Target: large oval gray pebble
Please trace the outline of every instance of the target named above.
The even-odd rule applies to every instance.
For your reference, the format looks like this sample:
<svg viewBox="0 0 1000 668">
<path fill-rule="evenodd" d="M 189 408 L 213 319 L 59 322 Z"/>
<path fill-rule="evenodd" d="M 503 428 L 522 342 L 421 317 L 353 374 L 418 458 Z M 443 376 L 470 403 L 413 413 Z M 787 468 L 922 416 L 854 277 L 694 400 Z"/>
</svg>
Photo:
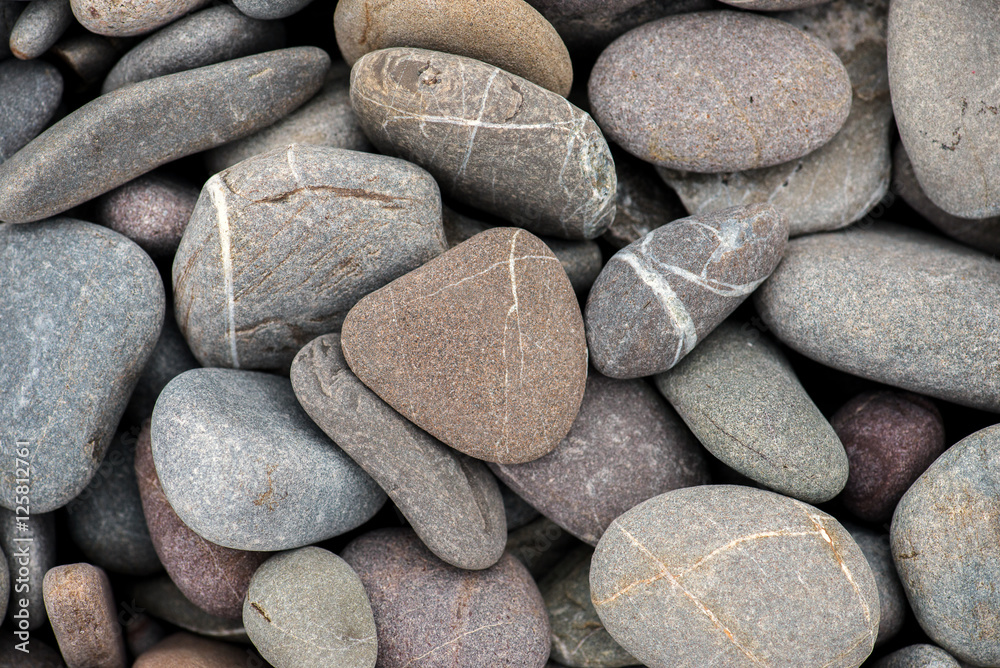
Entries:
<svg viewBox="0 0 1000 668">
<path fill-rule="evenodd" d="M 73 23 L 73 16 L 69 0 L 32 0 L 19 17 L 10 34 L 10 50 L 18 58 L 25 60 L 39 57 L 55 44 L 62 35 Z"/>
<path fill-rule="evenodd" d="M 63 89 L 63 80 L 57 69 L 50 64 L 39 61 L 22 62 L 17 60 L 0 61 L 0 116 L 3 120 L 3 131 L 0 135 L 0 163 L 2 163 L 35 137 L 46 125 L 52 117 L 62 97 Z"/>
<path fill-rule="evenodd" d="M 45 573 L 56 564 L 56 533 L 54 513 L 25 516 L 0 507 L 0 550 L 5 554 L 9 568 L 9 580 L 12 584 L 8 609 L 11 618 L 18 626 L 22 617 L 27 614 L 27 630 L 33 630 L 43 626 L 47 622 L 42 589 L 38 584 L 42 582 Z M 0 603 L 0 607 L 6 604 L 6 597 Z"/>
<path fill-rule="evenodd" d="M 266 551 L 296 548 L 340 534 L 364 523 L 380 509 L 386 497 L 377 484 L 315 425 L 297 403 L 288 379 L 256 372 L 221 369 L 194 369 L 178 376 L 161 393 L 153 413 L 151 434 L 153 457 L 163 490 L 177 515 L 196 533 L 216 544 L 235 549 Z"/>
<path fill-rule="evenodd" d="M 959 668 L 960 664 L 947 652 L 933 645 L 925 644 L 917 644 L 905 647 L 892 653 L 873 664 L 873 668 Z"/>
</svg>

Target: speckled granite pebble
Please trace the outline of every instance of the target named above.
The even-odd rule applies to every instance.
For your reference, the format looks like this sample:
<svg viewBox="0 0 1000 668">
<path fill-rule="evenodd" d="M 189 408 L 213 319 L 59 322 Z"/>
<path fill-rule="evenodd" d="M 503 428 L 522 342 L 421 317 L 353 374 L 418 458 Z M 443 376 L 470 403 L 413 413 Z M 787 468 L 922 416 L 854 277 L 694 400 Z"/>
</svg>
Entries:
<svg viewBox="0 0 1000 668">
<path fill-rule="evenodd" d="M 207 4 L 210 0 L 133 0 L 127 3 L 123 3 L 116 0 L 71 0 L 73 13 L 80 24 L 90 32 L 108 36 L 123 37 L 139 35 L 150 32 L 177 19 L 186 14 Z"/>
<path fill-rule="evenodd" d="M 309 4 L 313 0 L 234 0 L 233 4 L 244 14 L 252 18 L 269 20 L 284 18 L 296 13 Z"/>
<path fill-rule="evenodd" d="M 13 616 L 21 609 L 20 600 L 27 599 L 28 626 L 29 630 L 37 629 L 47 623 L 42 589 L 39 585 L 47 571 L 56 565 L 56 533 L 54 515 L 50 513 L 29 516 L 26 521 L 23 515 L 19 518 L 11 510 L 0 508 L 0 547 L 7 558 L 10 580 L 14 586 L 28 584 L 28 591 L 13 591 L 8 609 Z M 31 538 L 31 543 L 14 542 L 18 538 Z M 18 529 L 18 519 L 27 525 L 27 530 Z M 26 566 L 28 571 L 26 577 L 20 570 Z M 26 550 L 28 564 L 24 563 Z M 4 641 L 0 646 L 7 646 Z"/>
<path fill-rule="evenodd" d="M 617 179 L 616 213 L 614 221 L 602 236 L 615 250 L 619 250 L 643 237 L 652 231 L 672 221 L 687 216 L 685 210 L 675 194 L 660 181 L 651 167 L 621 150 L 613 150 Z"/>
<path fill-rule="evenodd" d="M 138 581 L 123 589 L 131 605 L 141 609 L 146 613 L 180 628 L 204 636 L 237 643 L 250 643 L 240 619 L 234 620 L 212 615 L 190 602 L 166 574 L 162 576 Z"/>
<path fill-rule="evenodd" d="M 159 337 L 132 393 L 123 416 L 123 424 L 133 427 L 141 425 L 143 421 L 151 416 L 157 398 L 168 382 L 181 373 L 199 366 L 189 349 L 180 332 L 172 313 L 168 310 L 165 314 L 164 322 Z"/>
<path fill-rule="evenodd" d="M 0 135 L 0 163 L 2 163 L 35 137 L 47 124 L 52 117 L 62 97 L 63 89 L 63 80 L 57 69 L 48 63 L 38 61 L 22 62 L 10 60 L 0 63 L 0 116 L 3 120 L 3 131 Z M 1 12 L 6 5 L 0 5 Z"/>
<path fill-rule="evenodd" d="M 55 44 L 73 22 L 73 16 L 70 5 L 70 0 L 32 0 L 19 17 L 10 34 L 10 51 L 18 58 L 27 60 L 39 57 Z"/>
<path fill-rule="evenodd" d="M 114 595 L 104 570 L 86 563 L 76 563 L 54 567 L 47 572 L 42 583 L 47 614 L 62 655 L 69 668 L 126 668 L 126 655 Z"/>
<path fill-rule="evenodd" d="M 875 643 L 876 648 L 895 636 L 903 629 L 909 609 L 906 597 L 892 558 L 889 535 L 885 533 L 877 533 L 869 529 L 845 522 L 843 526 L 851 535 L 864 555 L 873 573 L 879 595 L 880 611 L 879 628 Z"/>
<path fill-rule="evenodd" d="M 193 668 L 248 668 L 254 665 L 248 661 L 252 655 L 245 649 L 235 645 L 197 636 L 189 633 L 180 632 L 169 636 L 138 656 L 131 668 L 178 668 L 182 666 Z"/>
<path fill-rule="evenodd" d="M 917 644 L 902 648 L 874 663 L 872 668 L 959 668 L 960 664 L 947 652 L 936 646 L 927 644 Z"/>
<path fill-rule="evenodd" d="M 171 257 L 176 250 L 184 230 L 193 211 L 198 197 L 198 189 L 189 184 L 169 175 L 154 172 L 137 178 L 97 199 L 96 221 L 133 240 L 154 258 Z"/>
</svg>

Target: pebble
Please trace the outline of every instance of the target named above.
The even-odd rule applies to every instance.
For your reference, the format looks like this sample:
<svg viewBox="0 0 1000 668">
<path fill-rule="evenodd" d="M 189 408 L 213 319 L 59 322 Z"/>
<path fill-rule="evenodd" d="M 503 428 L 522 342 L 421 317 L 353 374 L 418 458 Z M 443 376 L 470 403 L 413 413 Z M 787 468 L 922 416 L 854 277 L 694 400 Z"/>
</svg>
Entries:
<svg viewBox="0 0 1000 668">
<path fill-rule="evenodd" d="M 28 586 L 27 591 L 15 591 L 11 593 L 8 609 L 12 617 L 19 612 L 21 599 L 27 600 L 28 630 L 34 630 L 46 624 L 46 618 L 42 588 L 36 585 L 43 579 L 45 573 L 57 564 L 56 547 L 56 533 L 54 515 L 50 513 L 27 516 L 21 515 L 19 520 L 27 526 L 24 530 L 17 526 L 19 517 L 13 511 L 0 507 L 0 551 L 6 555 L 9 571 L 9 582 L 22 585 L 26 579 Z M 7 595 L 0 598 L 0 607 L 7 605 Z M 23 564 L 25 549 L 28 553 L 27 564 Z M 14 539 L 31 539 L 28 544 Z M 5 617 L 0 611 L 0 621 Z M 0 642 L 1 647 L 9 644 Z M 0 572 L 0 579 L 6 576 Z M 5 665 L 0 659 L 0 666 Z M 1 567 L 0 571 L 7 571 Z"/>
<path fill-rule="evenodd" d="M 912 162 L 917 179 L 930 200 L 949 214 L 964 218 L 986 218 L 1000 215 L 1000 164 L 990 147 L 1000 144 L 1000 89 L 995 84 L 1000 75 L 1000 18 L 993 3 L 988 0 L 972 0 L 958 4 L 944 0 L 900 0 L 892 3 L 889 15 L 888 38 L 888 65 L 893 107 L 900 137 Z"/>
<path fill-rule="evenodd" d="M 512 531 L 525 526 L 539 517 L 539 512 L 504 484 L 498 481 L 498 483 L 504 507 L 506 520 L 507 530 Z"/>
<path fill-rule="evenodd" d="M 429 169 L 450 197 L 497 215 L 536 234 L 575 239 L 592 239 L 603 233 L 614 220 L 616 181 L 611 153 L 602 134 L 589 115 L 559 95 L 488 64 L 465 57 L 411 48 L 390 48 L 367 54 L 354 65 L 351 78 L 351 99 L 365 132 L 378 150 L 405 158 Z"/>
<path fill-rule="evenodd" d="M 613 149 L 617 179 L 616 212 L 614 221 L 601 237 L 617 251 L 647 235 L 655 229 L 687 215 L 677 196 L 659 180 L 650 165 L 634 158 L 622 151 Z"/>
<path fill-rule="evenodd" d="M 837 434 L 806 392 L 785 356 L 778 347 L 750 325 L 729 321 L 721 325 L 675 368 L 656 377 L 656 385 L 705 447 L 718 459 L 754 481 L 783 494 L 811 503 L 827 502 L 841 491 L 848 479 L 849 459 Z"/>
<path fill-rule="evenodd" d="M 909 602 L 921 627 L 931 639 L 958 659 L 980 666 L 1000 665 L 1000 613 L 994 584 L 1000 576 L 1000 511 L 996 499 L 996 490 L 1000 482 L 1000 425 L 994 425 L 971 435 L 951 447 L 934 462 L 908 490 L 897 506 L 891 526 L 891 542 L 893 558 Z"/>
<path fill-rule="evenodd" d="M 105 94 L 129 84 L 280 48 L 285 45 L 285 31 L 281 23 L 269 22 L 249 18 L 231 6 L 216 6 L 196 12 L 156 32 L 124 54 L 104 80 L 101 91 Z"/>
<path fill-rule="evenodd" d="M 351 371 L 343 357 L 339 334 L 330 334 L 315 339 L 299 352 L 291 367 L 291 382 L 299 402 L 316 424 L 384 489 L 427 547 L 443 561 L 464 569 L 484 569 L 496 563 L 502 555 L 507 536 L 503 501 L 495 480 L 483 463 L 458 453 L 409 422 L 363 384 Z"/>
<path fill-rule="evenodd" d="M 845 522 L 843 526 L 851 535 L 864 555 L 872 571 L 878 592 L 880 605 L 880 614 L 878 634 L 875 641 L 876 648 L 894 637 L 903 629 L 909 607 L 892 558 L 889 534 L 880 533 Z"/>
<path fill-rule="evenodd" d="M 514 491 L 542 513 L 582 541 L 594 545 L 615 518 L 639 503 L 670 490 L 709 483 L 708 465 L 701 448 L 677 416 L 644 380 L 613 380 L 591 370 L 579 413 L 570 431 L 557 448 L 544 457 L 525 464 L 489 465 L 495 474 Z"/>
<path fill-rule="evenodd" d="M 75 110 L 0 165 L 0 220 L 7 222 L 30 222 L 57 214 L 115 188 L 167 162 L 231 141 L 272 123 L 308 100 L 320 87 L 330 61 L 325 52 L 313 47 L 298 47 L 255 55 L 144 81 L 100 97 Z M 172 113 L 160 113 L 166 104 Z"/>
<path fill-rule="evenodd" d="M 353 373 L 398 412 L 442 442 L 475 458 L 509 464 L 531 461 L 551 452 L 569 431 L 583 396 L 587 372 L 587 350 L 582 319 L 575 294 L 555 255 L 535 236 L 518 228 L 494 228 L 478 235 L 360 300 L 348 314 L 342 330 L 342 351 Z"/>
<path fill-rule="evenodd" d="M 105 37 L 89 33 L 84 33 L 60 40 L 50 51 L 53 57 L 59 61 L 78 79 L 80 84 L 85 87 L 102 80 L 114 65 L 120 55 L 120 42 L 113 42 Z"/>
<path fill-rule="evenodd" d="M 30 644 L 30 652 L 26 654 L 16 649 L 13 642 L 5 642 L 0 645 L 0 666 L 8 666 L 20 668 L 65 668 L 62 658 L 58 652 L 40 640 L 31 637 Z"/>
<path fill-rule="evenodd" d="M 788 234 L 787 221 L 779 211 L 767 204 L 733 208 L 709 214 L 684 218 L 657 229 L 615 254 L 606 264 L 589 295 L 584 314 L 592 364 L 602 373 L 613 378 L 632 378 L 664 372 L 674 366 L 737 307 L 771 274 L 783 256 Z"/>
<path fill-rule="evenodd" d="M 640 504 L 615 520 L 599 543 L 591 563 L 590 581 L 593 603 L 607 631 L 624 648 L 650 668 L 684 665 L 758 666 L 766 665 L 858 667 L 871 651 L 879 624 L 879 602 L 875 582 L 864 556 L 845 529 L 830 516 L 806 504 L 764 490 L 735 486 L 701 486 L 673 491 Z"/>
<path fill-rule="evenodd" d="M 212 615 L 189 601 L 167 575 L 158 577 L 137 581 L 125 590 L 133 607 L 140 608 L 147 613 L 172 625 L 202 636 L 238 643 L 250 643 L 243 626 L 242 619 L 234 620 Z"/>
<path fill-rule="evenodd" d="M 62 656 L 69 668 L 126 668 L 126 653 L 113 592 L 104 570 L 87 563 L 76 563 L 53 567 L 46 573 L 43 582 L 45 608 Z"/>
<path fill-rule="evenodd" d="M 174 668 L 180 666 L 189 666 L 193 668 L 243 668 L 254 665 L 248 662 L 248 651 L 231 644 L 205 638 L 180 631 L 169 636 L 138 656 L 131 668 Z"/>
<path fill-rule="evenodd" d="M 133 0 L 127 3 L 122 3 L 115 0 L 71 0 L 73 13 L 79 23 L 90 32 L 105 36 L 126 37 L 148 33 L 177 19 L 207 4 L 209 0 Z"/>
<path fill-rule="evenodd" d="M 573 78 L 573 68 L 568 51 L 554 28 L 538 11 L 522 0 L 457 0 L 435 6 L 432 12 L 419 0 L 345 0 L 337 4 L 334 21 L 337 42 L 347 63 L 352 65 L 368 52 L 391 47 L 413 47 L 463 56 L 490 64 L 562 96 L 569 94 Z"/>
<path fill-rule="evenodd" d="M 343 558 L 359 575 L 372 604 L 378 635 L 380 668 L 398 668 L 418 662 L 424 668 L 491 665 L 542 668 L 548 659 L 550 626 L 543 600 L 534 581 L 518 560 L 506 553 L 492 568 L 478 571 L 466 571 L 445 564 L 428 551 L 413 532 L 402 529 L 380 529 L 356 538 L 342 553 Z"/>
<path fill-rule="evenodd" d="M 243 601 L 255 570 L 271 555 L 267 552 L 253 552 L 226 548 L 205 540 L 183 523 L 169 503 L 160 483 L 153 461 L 150 436 L 150 426 L 148 420 L 143 426 L 136 446 L 134 471 L 141 496 L 141 506 L 155 552 L 172 579 L 187 599 L 209 614 L 229 619 L 242 618 Z"/>
<path fill-rule="evenodd" d="M 1000 361 L 1000 298 L 995 287 L 1000 280 L 1000 266 L 990 257 L 927 234 L 885 223 L 867 227 L 804 237 L 790 242 L 782 264 L 756 294 L 755 303 L 764 322 L 780 340 L 803 355 L 835 369 L 936 398 L 986 410 L 1000 411 L 1000 376 L 994 372 Z"/>
<path fill-rule="evenodd" d="M 445 250 L 439 187 L 425 170 L 395 158 L 326 147 L 294 144 L 244 161 L 212 177 L 204 186 L 173 261 L 173 283 L 178 323 L 196 358 L 204 365 L 287 371 L 296 353 L 315 336 L 338 330 L 349 310 L 362 297 L 428 262 Z"/>
<path fill-rule="evenodd" d="M 843 64 L 829 48 L 783 21 L 749 13 L 724 11 L 683 14 L 648 23 L 619 38 L 601 54 L 590 76 L 588 91 L 594 117 L 608 138 L 643 160 L 668 168 L 700 172 L 729 172 L 773 166 L 805 155 L 827 143 L 842 128 L 851 107 L 851 83 Z"/>
<path fill-rule="evenodd" d="M 243 619 L 249 637 L 265 659 L 277 668 L 296 668 L 302 666 L 322 666 L 330 668 L 374 668 L 379 651 L 379 643 L 371 605 L 361 580 L 345 561 L 331 552 L 317 547 L 307 547 L 273 556 L 254 573 L 243 607 Z"/>
<path fill-rule="evenodd" d="M 124 638 L 127 650 L 130 656 L 138 657 L 167 637 L 170 633 L 164 623 L 143 612 L 137 612 L 129 617 L 124 627 Z"/>
<path fill-rule="evenodd" d="M 42 55 L 58 41 L 64 33 L 74 22 L 69 0 L 32 0 L 21 14 L 11 30 L 9 46 L 11 53 L 20 59 L 25 60 L 36 58 Z"/>
<path fill-rule="evenodd" d="M 0 135 L 0 165 L 40 133 L 54 115 L 63 93 L 63 79 L 56 68 L 46 62 L 9 60 L 0 62 L 0 116 L 3 120 L 3 131 Z M 0 4 L 0 12 L 8 5 L 13 3 Z"/>
<path fill-rule="evenodd" d="M 64 505 L 84 489 L 101 463 L 132 390 L 159 334 L 164 312 L 164 291 L 160 275 L 147 255 L 131 241 L 103 227 L 71 219 L 55 219 L 32 225 L 0 225 L 0 338 L 4 343 L 4 362 L 0 367 L 0 386 L 15 390 L 0 394 L 0 440 L 3 457 L 13 463 L 16 449 L 28 449 L 31 463 L 30 513 L 45 513 Z M 13 477 L 0 481 L 0 505 L 14 508 L 15 486 Z"/>
<path fill-rule="evenodd" d="M 528 570 L 537 581 L 547 574 L 574 549 L 582 545 L 577 539 L 549 519 L 542 517 L 509 533 L 505 551 L 520 561 Z"/>
<path fill-rule="evenodd" d="M 790 10 L 820 5 L 829 1 L 827 0 L 719 0 L 722 2 L 741 9 L 761 11 L 775 11 Z"/>
<path fill-rule="evenodd" d="M 21 2 L 0 2 L 0 61 L 10 56 L 9 42 L 10 34 L 26 4 Z"/>
<path fill-rule="evenodd" d="M 274 551 L 298 547 L 339 535 L 368 521 L 382 506 L 386 497 L 377 484 L 315 425 L 297 403 L 288 379 L 257 372 L 222 369 L 193 369 L 173 379 L 161 393 L 153 413 L 151 433 L 153 458 L 162 488 L 175 512 L 187 526 L 211 543 L 239 550 Z"/>
<path fill-rule="evenodd" d="M 936 646 L 927 644 L 915 644 L 903 648 L 892 653 L 873 664 L 873 668 L 959 668 L 960 664 L 949 654 Z"/>
<path fill-rule="evenodd" d="M 153 258 L 171 258 L 176 250 L 184 230 L 193 211 L 198 197 L 198 189 L 188 183 L 170 175 L 154 172 L 131 181 L 97 198 L 96 222 L 118 232 L 134 241 Z"/>
<path fill-rule="evenodd" d="M 309 4 L 313 0 L 234 0 L 233 4 L 244 14 L 252 18 L 268 20 L 285 18 L 299 11 Z"/>
<path fill-rule="evenodd" d="M 122 421 L 130 427 L 140 426 L 152 414 L 156 399 L 170 380 L 183 372 L 199 366 L 189 349 L 181 334 L 171 310 L 167 310 L 159 337 L 134 389 L 127 405 Z"/>
</svg>

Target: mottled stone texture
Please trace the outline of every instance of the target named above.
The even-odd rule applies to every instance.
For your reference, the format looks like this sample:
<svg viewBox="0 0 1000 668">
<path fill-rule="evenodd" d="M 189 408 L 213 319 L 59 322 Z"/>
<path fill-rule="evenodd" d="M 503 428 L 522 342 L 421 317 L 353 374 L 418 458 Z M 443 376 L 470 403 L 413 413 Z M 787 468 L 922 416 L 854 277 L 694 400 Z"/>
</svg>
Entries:
<svg viewBox="0 0 1000 668">
<path fill-rule="evenodd" d="M 778 338 L 799 352 L 823 364 L 882 383 L 985 410 L 1000 411 L 1000 295 L 995 288 L 1000 280 L 1000 265 L 990 257 L 927 234 L 895 226 L 881 224 L 862 229 L 814 235 L 791 241 L 780 266 L 754 297 L 760 315 Z"/>
<path fill-rule="evenodd" d="M 201 637 L 188 633 L 180 632 L 169 636 L 138 656 L 132 668 L 178 668 L 182 666 L 193 668 L 244 668 L 254 665 L 248 661 L 253 655 L 245 648 L 232 644 Z"/>
<path fill-rule="evenodd" d="M 234 642 L 249 643 L 241 619 L 234 620 L 212 615 L 203 610 L 187 599 L 179 589 L 167 575 L 136 581 L 124 589 L 125 596 L 146 613 L 180 628 L 204 636 Z"/>
<path fill-rule="evenodd" d="M 899 132 L 920 184 L 931 201 L 950 214 L 965 218 L 983 218 L 1000 215 L 1000 160 L 996 159 L 996 147 L 1000 142 L 1000 90 L 996 83 L 1000 75 L 1000 15 L 993 0 L 898 0 L 891 3 L 888 36 L 888 58 L 893 107 Z"/>
<path fill-rule="evenodd" d="M 439 189 L 431 176 L 421 168 L 395 158 L 317 146 L 294 144 L 244 161 L 212 177 L 204 186 L 173 261 L 173 279 L 176 319 L 193 353 L 203 365 L 276 370 L 287 369 L 296 353 L 312 338 L 339 329 L 351 307 L 363 296 L 418 267 L 445 250 Z"/>
<path fill-rule="evenodd" d="M 349 313 L 342 331 L 343 353 L 352 371 L 393 408 L 444 443 L 474 457 L 508 464 L 532 461 L 551 451 L 569 431 L 582 400 L 587 371 L 587 350 L 579 307 L 571 286 L 555 255 L 535 236 L 518 228 L 494 228 L 478 235 L 361 300 Z"/>
<path fill-rule="evenodd" d="M 862 527 L 844 522 L 844 526 L 858 545 L 872 570 L 879 596 L 880 614 L 878 634 L 875 641 L 876 647 L 883 644 L 897 634 L 903 628 L 909 606 L 893 561 L 890 544 L 890 539 L 888 533 L 878 533 Z"/>
<path fill-rule="evenodd" d="M 573 70 L 568 51 L 554 28 L 542 15 L 523 0 L 455 0 L 429 7 L 421 0 L 344 0 L 337 4 L 334 20 L 337 42 L 346 61 L 352 65 L 366 53 L 388 47 L 414 47 L 464 56 L 490 64 L 564 96 L 569 94 L 573 78 Z"/>
<path fill-rule="evenodd" d="M 77 563 L 54 567 L 47 572 L 42 583 L 47 614 L 63 658 L 69 668 L 126 668 L 126 655 L 114 595 L 104 570 L 86 563 Z"/>
<path fill-rule="evenodd" d="M 1000 484 L 1000 424 L 975 433 L 950 448 L 913 484 L 900 501 L 893 518 L 891 533 L 892 554 L 904 588 L 918 622 L 931 639 L 960 660 L 981 666 L 1000 665 L 1000 595 L 995 586 L 1000 574 L 1000 507 L 997 503 L 996 490 Z"/>
<path fill-rule="evenodd" d="M 298 47 L 256 55 L 152 79 L 101 96 L 69 114 L 0 166 L 0 220 L 7 222 L 29 222 L 57 214 L 127 182 L 163 164 L 249 134 L 272 123 L 301 105 L 320 88 L 330 60 L 320 48 Z"/>
<path fill-rule="evenodd" d="M 208 3 L 209 0 L 135 0 L 125 3 L 114 0 L 71 0 L 73 13 L 78 21 L 90 32 L 115 37 L 127 37 L 147 33 L 176 19 Z"/>
<path fill-rule="evenodd" d="M 832 517 L 808 505 L 768 491 L 736 486 L 702 486 L 673 491 L 645 502 L 616 519 L 599 543 L 591 564 L 591 588 L 594 605 L 610 636 L 649 668 L 665 668 L 680 665 L 724 665 L 733 667 L 774 665 L 857 668 L 870 653 L 878 630 L 879 604 L 875 582 L 866 559 L 846 530 Z"/>
<path fill-rule="evenodd" d="M 357 538 L 343 551 L 343 558 L 359 575 L 371 601 L 378 633 L 378 666 L 385 668 L 400 668 L 406 665 L 419 665 L 426 668 L 493 665 L 538 668 L 544 666 L 549 654 L 549 620 L 544 604 L 535 582 L 520 563 L 507 553 L 491 568 L 479 571 L 466 571 L 444 564 L 426 549 L 414 533 L 403 529 L 381 529 Z"/>
<path fill-rule="evenodd" d="M 133 240 L 153 258 L 171 257 L 176 250 L 198 198 L 198 189 L 186 182 L 166 174 L 152 173 L 137 178 L 97 199 L 96 222 L 106 226 Z"/>
<path fill-rule="evenodd" d="M 9 41 L 11 53 L 17 57 L 24 60 L 36 58 L 45 53 L 62 35 L 73 22 L 73 16 L 69 0 L 33 0 L 20 15 L 11 32 Z"/>
<path fill-rule="evenodd" d="M 163 318 L 164 292 L 160 275 L 149 257 L 135 244 L 107 228 L 71 219 L 57 219 L 36 224 L 0 226 L 0 335 L 5 357 L 0 367 L 0 387 L 9 388 L 0 395 L 0 456 L 9 463 L 0 476 L 0 506 L 14 508 L 16 448 L 28 448 L 31 465 L 31 513 L 44 513 L 64 505 L 87 485 L 103 458 L 132 389 L 157 339 Z"/>
<path fill-rule="evenodd" d="M 638 158 L 674 169 L 702 172 L 725 172 L 768 167 L 800 157 L 827 143 L 844 124 L 851 106 L 851 83 L 843 64 L 829 48 L 783 21 L 753 14 L 726 11 L 685 14 L 648 23 L 620 38 L 601 54 L 590 76 L 588 91 L 595 120 L 609 137 Z"/>
<path fill-rule="evenodd" d="M 614 150 L 614 155 L 617 178 L 616 213 L 614 221 L 601 238 L 618 250 L 642 238 L 655 229 L 686 215 L 684 207 L 678 200 L 677 196 L 659 180 L 651 167 L 620 150 Z"/>
<path fill-rule="evenodd" d="M 873 668 L 959 668 L 960 664 L 947 652 L 933 645 L 925 644 L 917 644 L 905 647 L 892 653 L 873 664 Z"/>
<path fill-rule="evenodd" d="M 3 120 L 3 132 L 0 136 L 0 164 L 35 137 L 45 126 L 52 117 L 62 97 L 63 78 L 55 67 L 40 61 L 21 62 L 16 60 L 0 62 L 0 116 Z M 0 12 L 4 11 L 6 5 L 0 5 Z"/>
<path fill-rule="evenodd" d="M 465 57 L 411 48 L 391 48 L 367 54 L 354 66 L 351 76 L 351 99 L 365 132 L 378 149 L 423 165 L 435 176 L 444 191 L 459 200 L 498 215 L 535 233 L 574 239 L 598 237 L 614 220 L 616 181 L 613 160 L 604 137 L 590 116 L 557 94 L 490 65 Z"/>
<path fill-rule="evenodd" d="M 32 630 L 43 626 L 46 622 L 42 588 L 38 586 L 47 571 L 56 565 L 56 533 L 53 513 L 18 517 L 14 512 L 0 507 L 0 547 L 6 556 L 11 582 L 22 576 L 19 572 L 25 565 L 28 569 L 28 592 L 12 591 L 9 608 L 12 615 L 21 609 L 20 599 L 27 599 L 28 629 Z M 31 538 L 30 543 L 13 541 L 17 538 Z M 18 520 L 27 525 L 25 531 L 18 527 Z M 7 605 L 6 596 L 0 602 L 0 606 Z M 34 651 L 34 639 L 32 639 L 32 651 Z M 4 567 L 0 561 L 0 571 Z M 0 643 L 1 647 L 10 643 Z"/>
<path fill-rule="evenodd" d="M 604 267 L 589 295 L 585 315 L 592 364 L 605 375 L 617 378 L 632 378 L 664 372 L 674 366 L 739 305 L 770 275 L 782 258 L 788 235 L 787 221 L 781 213 L 769 205 L 752 205 L 682 219 L 657 229 L 615 254 Z"/>
<path fill-rule="evenodd" d="M 546 456 L 529 463 L 506 465 L 491 464 L 492 469 L 502 481 L 541 512 L 581 540 L 594 546 L 614 519 L 638 503 L 673 489 L 709 483 L 709 472 L 703 451 L 675 414 L 646 382 L 640 380 L 618 381 L 591 371 L 580 411 L 570 431 L 557 448 Z"/>
</svg>

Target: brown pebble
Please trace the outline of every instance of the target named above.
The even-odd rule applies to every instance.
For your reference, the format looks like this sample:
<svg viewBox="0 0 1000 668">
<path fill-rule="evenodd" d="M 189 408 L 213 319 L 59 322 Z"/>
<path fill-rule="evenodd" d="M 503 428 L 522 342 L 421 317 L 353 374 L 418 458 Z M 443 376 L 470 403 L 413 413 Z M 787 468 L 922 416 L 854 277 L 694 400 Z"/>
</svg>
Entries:
<svg viewBox="0 0 1000 668">
<path fill-rule="evenodd" d="M 153 257 L 168 257 L 176 251 L 185 227 L 193 211 L 199 195 L 199 190 L 172 177 L 156 174 L 150 174 L 136 179 L 100 197 L 97 204 L 97 222 L 110 228 L 133 240 Z"/>
<path fill-rule="evenodd" d="M 215 640 L 208 639 L 181 631 L 166 638 L 137 658 L 132 668 L 241 668 L 254 665 L 263 667 L 263 663 L 251 649 Z M 252 659 L 257 659 L 257 663 L 252 663 Z"/>
<path fill-rule="evenodd" d="M 87 563 L 76 563 L 54 567 L 47 572 L 43 579 L 43 593 L 46 611 L 61 653 L 68 668 L 126 668 L 125 648 L 110 582 L 102 569 Z"/>
</svg>

